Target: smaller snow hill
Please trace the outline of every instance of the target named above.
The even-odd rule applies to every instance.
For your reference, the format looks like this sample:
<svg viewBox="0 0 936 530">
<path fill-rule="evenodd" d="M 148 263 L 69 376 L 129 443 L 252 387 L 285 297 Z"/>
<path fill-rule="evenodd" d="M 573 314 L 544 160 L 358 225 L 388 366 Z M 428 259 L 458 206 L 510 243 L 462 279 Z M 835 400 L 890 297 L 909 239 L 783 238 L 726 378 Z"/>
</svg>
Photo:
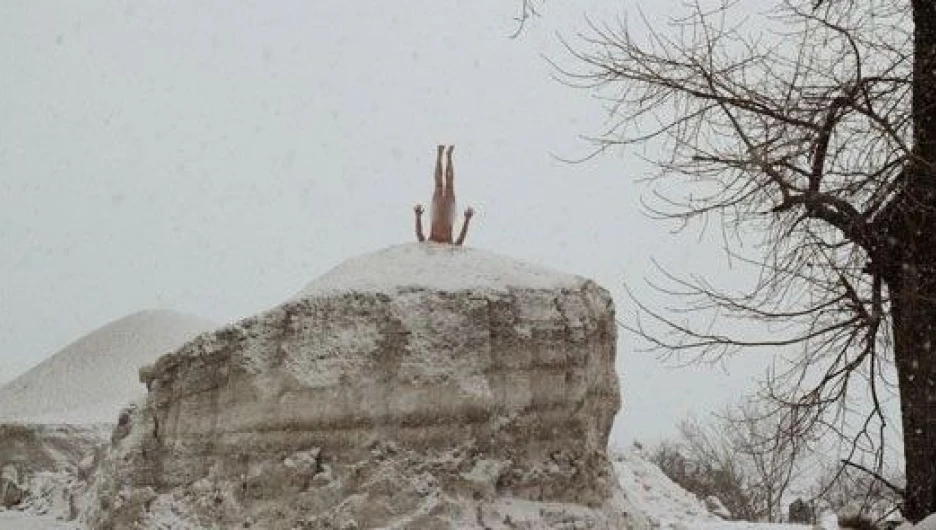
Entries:
<svg viewBox="0 0 936 530">
<path fill-rule="evenodd" d="M 626 496 L 641 513 L 645 514 L 651 528 L 661 530 L 812 530 L 816 528 L 823 530 L 835 530 L 838 526 L 814 526 L 789 524 L 753 523 L 741 521 L 725 521 L 709 512 L 701 500 L 672 481 L 654 464 L 650 461 L 648 455 L 636 446 L 626 449 L 613 451 L 612 461 L 619 483 Z"/>
<path fill-rule="evenodd" d="M 200 333 L 215 328 L 215 324 L 202 318 L 165 310 L 150 310 L 135 313 L 105 325 L 72 343 L 19 377 L 0 387 L 0 422 L 37 423 L 71 423 L 76 424 L 115 423 L 122 407 L 145 394 L 145 388 L 139 381 L 139 368 L 174 350 Z"/>
<path fill-rule="evenodd" d="M 612 458 L 613 465 L 620 485 L 627 495 L 649 517 L 652 528 L 681 528 L 680 524 L 699 524 L 721 522 L 720 518 L 710 513 L 699 498 L 685 490 L 670 479 L 656 465 L 649 461 L 648 455 L 636 447 L 614 452 Z"/>
</svg>

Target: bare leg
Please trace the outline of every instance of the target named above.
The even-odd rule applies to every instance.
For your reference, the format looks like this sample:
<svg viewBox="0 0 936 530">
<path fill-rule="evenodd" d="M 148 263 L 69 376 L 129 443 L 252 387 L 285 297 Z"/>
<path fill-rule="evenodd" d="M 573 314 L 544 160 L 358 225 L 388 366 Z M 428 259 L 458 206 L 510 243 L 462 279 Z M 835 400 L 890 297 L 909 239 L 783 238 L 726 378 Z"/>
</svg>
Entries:
<svg viewBox="0 0 936 530">
<path fill-rule="evenodd" d="M 462 245 L 466 237 L 469 226 L 470 221 L 474 214 L 474 208 L 468 207 L 465 211 L 464 216 L 465 216 L 460 233 L 455 243 L 457 245 Z"/>
<path fill-rule="evenodd" d="M 452 157 L 454 146 L 448 146 L 446 154 L 445 187 L 441 203 L 442 205 L 440 217 L 440 229 L 441 241 L 450 244 L 453 242 L 453 233 L 456 214 L 456 204 L 454 182 L 454 168 Z"/>
<path fill-rule="evenodd" d="M 437 148 L 437 156 L 435 172 L 435 186 L 431 204 L 430 221 L 430 241 L 439 242 L 449 242 L 451 239 L 451 228 L 446 232 L 446 227 L 447 223 L 445 219 L 448 217 L 445 207 L 445 191 L 443 181 L 443 162 L 444 146 L 440 144 Z"/>
<path fill-rule="evenodd" d="M 446 155 L 445 188 L 446 197 L 454 198 L 455 193 L 454 190 L 454 169 L 452 157 L 454 148 L 454 146 L 450 145 L 447 150 Z"/>
<path fill-rule="evenodd" d="M 434 194 L 441 196 L 443 192 L 443 159 L 444 145 L 437 145 L 437 156 L 435 172 L 435 189 Z"/>
</svg>

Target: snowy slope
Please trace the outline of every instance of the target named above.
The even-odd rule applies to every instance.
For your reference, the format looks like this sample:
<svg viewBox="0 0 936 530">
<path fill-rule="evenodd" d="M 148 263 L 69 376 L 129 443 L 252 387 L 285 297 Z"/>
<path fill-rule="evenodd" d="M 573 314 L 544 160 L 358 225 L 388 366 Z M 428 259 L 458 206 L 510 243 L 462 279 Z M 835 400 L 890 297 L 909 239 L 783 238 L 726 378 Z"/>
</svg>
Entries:
<svg viewBox="0 0 936 530">
<path fill-rule="evenodd" d="M 0 387 L 0 421 L 47 423 L 82 423 L 115 422 L 120 408 L 129 402 L 143 395 L 145 390 L 138 377 L 139 367 L 152 362 L 161 355 L 172 351 L 201 332 L 215 328 L 214 324 L 201 318 L 170 311 L 140 311 L 103 326 L 69 345 L 16 379 Z"/>
<path fill-rule="evenodd" d="M 379 292 L 390 293 L 417 286 L 421 288 L 442 291 L 454 291 L 472 289 L 501 291 L 511 286 L 521 285 L 531 289 L 556 289 L 580 285 L 585 279 L 479 249 L 432 243 L 409 243 L 394 246 L 346 261 L 309 284 L 297 298 L 340 292 Z"/>
<path fill-rule="evenodd" d="M 651 524 L 663 528 L 671 528 L 680 523 L 691 521 L 695 523 L 704 522 L 720 522 L 721 520 L 707 510 L 702 501 L 673 482 L 638 449 L 632 448 L 613 455 L 612 462 L 620 484 L 628 497 L 651 518 Z"/>
<path fill-rule="evenodd" d="M 630 499 L 636 507 L 650 518 L 651 527 L 663 530 L 813 530 L 811 526 L 788 524 L 770 524 L 724 521 L 708 512 L 703 502 L 673 482 L 638 449 L 633 448 L 614 454 L 612 459 L 615 471 L 626 497 Z M 835 530 L 839 527 L 832 523 L 821 526 L 822 530 Z"/>
</svg>

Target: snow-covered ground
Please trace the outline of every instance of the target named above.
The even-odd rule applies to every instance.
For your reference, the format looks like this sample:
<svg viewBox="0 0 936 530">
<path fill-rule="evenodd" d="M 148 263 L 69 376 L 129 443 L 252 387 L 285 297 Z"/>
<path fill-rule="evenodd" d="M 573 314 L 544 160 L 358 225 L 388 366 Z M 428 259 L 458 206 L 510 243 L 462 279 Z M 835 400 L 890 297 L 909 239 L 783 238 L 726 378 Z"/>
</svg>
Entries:
<svg viewBox="0 0 936 530">
<path fill-rule="evenodd" d="M 672 482 L 638 450 L 632 449 L 613 455 L 614 467 L 626 496 L 651 519 L 652 526 L 661 530 L 812 530 L 817 527 L 826 530 L 837 530 L 837 526 L 831 519 L 820 527 L 786 524 L 764 524 L 724 521 L 709 513 L 701 501 Z M 9 511 L 0 513 L 0 530 L 57 530 L 78 528 L 72 523 L 59 521 L 49 516 L 38 516 Z M 918 526 L 912 530 L 936 530 L 936 524 L 929 526 Z"/>
</svg>

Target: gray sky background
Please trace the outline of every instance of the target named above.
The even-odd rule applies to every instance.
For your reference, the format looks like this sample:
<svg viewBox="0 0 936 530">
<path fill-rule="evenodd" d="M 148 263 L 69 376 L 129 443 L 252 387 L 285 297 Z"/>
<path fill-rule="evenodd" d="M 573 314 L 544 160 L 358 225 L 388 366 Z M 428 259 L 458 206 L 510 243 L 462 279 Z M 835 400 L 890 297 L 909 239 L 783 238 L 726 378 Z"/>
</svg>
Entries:
<svg viewBox="0 0 936 530">
<path fill-rule="evenodd" d="M 672 228 L 641 215 L 637 180 L 650 170 L 633 152 L 613 153 L 573 166 L 551 156 L 578 157 L 590 149 L 578 136 L 601 131 L 606 114 L 592 94 L 558 84 L 542 56 L 562 57 L 555 31 L 570 36 L 585 27 L 584 14 L 596 19 L 636 12 L 636 2 L 552 1 L 520 40 L 509 40 L 519 0 L 352 2 L 344 0 L 153 2 L 12 0 L 0 3 L 0 313 L 0 381 L 11 379 L 73 340 L 114 319 L 145 308 L 169 308 L 227 322 L 276 305 L 346 258 L 412 239 L 412 204 L 428 201 L 435 144 L 455 143 L 460 207 L 471 204 L 479 210 L 468 244 L 594 278 L 614 292 L 622 319 L 633 311 L 621 288 L 625 280 L 650 297 L 642 283 L 654 258 L 681 272 L 704 270 L 732 277 L 717 251 L 696 243 L 696 234 L 671 235 Z M 720 367 L 671 370 L 652 355 L 637 352 L 638 341 L 622 333 L 617 361 L 626 403 L 613 432 L 616 442 L 656 439 L 689 412 L 703 413 L 739 395 L 766 364 L 762 357 L 734 362 L 730 376 Z M 679 3 L 657 2 L 652 8 L 663 13 Z"/>
</svg>

